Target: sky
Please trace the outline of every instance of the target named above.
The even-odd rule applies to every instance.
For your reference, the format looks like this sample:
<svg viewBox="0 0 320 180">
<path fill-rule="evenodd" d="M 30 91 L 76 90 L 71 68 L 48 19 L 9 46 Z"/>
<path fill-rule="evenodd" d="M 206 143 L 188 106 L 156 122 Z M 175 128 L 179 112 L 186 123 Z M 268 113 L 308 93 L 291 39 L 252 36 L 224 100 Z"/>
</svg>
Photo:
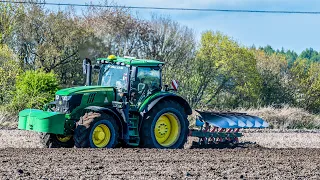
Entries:
<svg viewBox="0 0 320 180">
<path fill-rule="evenodd" d="M 251 46 L 254 44 L 256 47 L 270 45 L 275 49 L 281 49 L 282 47 L 287 50 L 294 50 L 299 53 L 305 49 L 311 47 L 320 52 L 320 15 L 292 14 L 274 14 L 240 13 L 214 12 L 180 11 L 156 10 L 133 10 L 141 19 L 149 19 L 152 14 L 166 15 L 170 17 L 181 24 L 194 29 L 197 39 L 201 39 L 201 33 L 207 30 L 220 31 L 225 34 L 232 37 L 241 44 L 245 46 Z M 228 0 L 113 0 L 117 5 L 134 6 L 168 7 L 191 8 L 203 8 L 226 9 L 266 10 L 302 11 L 320 11 L 320 0 Z M 49 1 L 46 2 L 67 3 L 73 3 L 82 4 L 89 3 L 98 4 L 102 0 L 79 0 L 75 1 L 69 0 L 63 0 Z"/>
</svg>

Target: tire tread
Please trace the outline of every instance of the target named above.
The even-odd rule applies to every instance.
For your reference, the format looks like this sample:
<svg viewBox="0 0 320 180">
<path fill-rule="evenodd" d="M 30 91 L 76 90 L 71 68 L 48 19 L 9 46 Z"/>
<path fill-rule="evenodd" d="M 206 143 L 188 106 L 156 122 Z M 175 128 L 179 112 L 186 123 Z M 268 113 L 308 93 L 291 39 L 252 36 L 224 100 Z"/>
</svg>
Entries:
<svg viewBox="0 0 320 180">
<path fill-rule="evenodd" d="M 172 147 L 180 149 L 183 148 L 187 140 L 189 131 L 188 126 L 189 128 L 189 121 L 187 120 L 187 116 L 183 107 L 176 102 L 171 100 L 164 100 L 162 101 L 161 101 L 153 107 L 150 111 L 145 114 L 145 118 L 143 120 L 140 132 L 140 137 L 141 139 L 140 146 L 146 148 L 156 148 L 156 147 L 151 137 L 151 133 L 150 128 L 153 122 L 153 118 L 156 116 L 157 112 L 161 111 L 164 108 L 170 107 L 175 109 L 180 112 L 183 118 L 186 122 L 184 123 L 186 123 L 185 127 L 182 127 L 181 131 L 185 131 L 180 133 L 185 136 L 184 137 L 183 141 L 176 147 Z M 164 148 L 166 147 L 162 147 L 160 148 Z"/>
</svg>

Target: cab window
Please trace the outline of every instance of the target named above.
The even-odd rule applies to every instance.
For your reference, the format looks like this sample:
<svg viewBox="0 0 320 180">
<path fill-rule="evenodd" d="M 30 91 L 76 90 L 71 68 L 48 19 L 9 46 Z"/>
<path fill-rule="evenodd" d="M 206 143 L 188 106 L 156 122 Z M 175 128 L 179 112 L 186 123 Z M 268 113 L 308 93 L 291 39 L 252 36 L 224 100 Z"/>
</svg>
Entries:
<svg viewBox="0 0 320 180">
<path fill-rule="evenodd" d="M 146 85 L 146 89 L 150 91 L 158 90 L 161 89 L 161 85 L 160 83 L 161 79 L 160 74 L 160 68 L 158 67 L 139 67 L 137 73 L 137 75 L 136 80 Z"/>
<path fill-rule="evenodd" d="M 132 87 L 131 94 L 131 102 L 135 104 L 138 103 L 138 105 L 147 97 L 157 91 L 161 91 L 161 77 L 160 68 L 158 67 L 138 67 L 137 70 L 136 74 L 135 81 L 133 81 L 131 87 Z"/>
</svg>

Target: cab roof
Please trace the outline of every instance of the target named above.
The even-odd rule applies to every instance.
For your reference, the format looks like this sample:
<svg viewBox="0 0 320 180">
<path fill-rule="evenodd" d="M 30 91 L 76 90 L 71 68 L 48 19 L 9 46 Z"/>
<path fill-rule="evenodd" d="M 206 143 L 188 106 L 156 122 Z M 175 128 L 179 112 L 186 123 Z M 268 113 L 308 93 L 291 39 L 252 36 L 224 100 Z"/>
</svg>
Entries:
<svg viewBox="0 0 320 180">
<path fill-rule="evenodd" d="M 104 58 L 98 58 L 97 61 L 99 63 L 124 63 L 125 65 L 140 66 L 160 66 L 164 64 L 165 63 L 157 60 L 142 59 L 138 59 L 131 57 L 117 57 L 113 55 L 108 56 L 110 57 Z"/>
</svg>

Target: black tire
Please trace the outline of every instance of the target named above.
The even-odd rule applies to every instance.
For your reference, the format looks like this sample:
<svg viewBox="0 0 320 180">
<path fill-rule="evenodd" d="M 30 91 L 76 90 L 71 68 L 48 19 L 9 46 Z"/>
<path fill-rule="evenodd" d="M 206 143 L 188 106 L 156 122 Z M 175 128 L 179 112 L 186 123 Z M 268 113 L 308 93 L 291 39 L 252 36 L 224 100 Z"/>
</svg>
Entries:
<svg viewBox="0 0 320 180">
<path fill-rule="evenodd" d="M 105 125 L 109 128 L 111 135 L 109 142 L 104 148 L 114 148 L 118 143 L 119 133 L 119 129 L 114 119 L 110 116 L 106 114 L 104 114 L 89 112 L 91 113 L 87 113 L 83 116 L 80 119 L 77 123 L 74 135 L 75 147 L 80 148 L 97 148 L 97 147 L 93 142 L 92 137 L 93 131 L 96 126 L 100 124 L 104 124 Z"/>
<path fill-rule="evenodd" d="M 58 138 L 58 136 L 63 137 L 63 135 L 59 135 L 47 133 L 40 133 L 41 143 L 42 143 L 44 147 L 49 148 L 70 148 L 74 147 L 74 141 L 72 137 L 67 141 L 65 142 L 61 142 Z"/>
<path fill-rule="evenodd" d="M 142 124 L 140 132 L 140 146 L 146 148 L 165 148 L 174 149 L 183 148 L 185 143 L 186 143 L 189 131 L 188 126 L 189 126 L 189 122 L 187 118 L 187 116 L 183 107 L 177 103 L 178 102 L 167 100 L 163 100 L 165 101 L 161 101 L 153 107 L 150 111 L 145 114 Z M 171 113 L 175 115 L 178 119 L 180 124 L 180 132 L 179 137 L 174 144 L 171 145 L 166 147 L 163 146 L 158 143 L 155 137 L 154 129 L 157 121 L 161 115 L 165 114 L 166 113 Z"/>
</svg>

